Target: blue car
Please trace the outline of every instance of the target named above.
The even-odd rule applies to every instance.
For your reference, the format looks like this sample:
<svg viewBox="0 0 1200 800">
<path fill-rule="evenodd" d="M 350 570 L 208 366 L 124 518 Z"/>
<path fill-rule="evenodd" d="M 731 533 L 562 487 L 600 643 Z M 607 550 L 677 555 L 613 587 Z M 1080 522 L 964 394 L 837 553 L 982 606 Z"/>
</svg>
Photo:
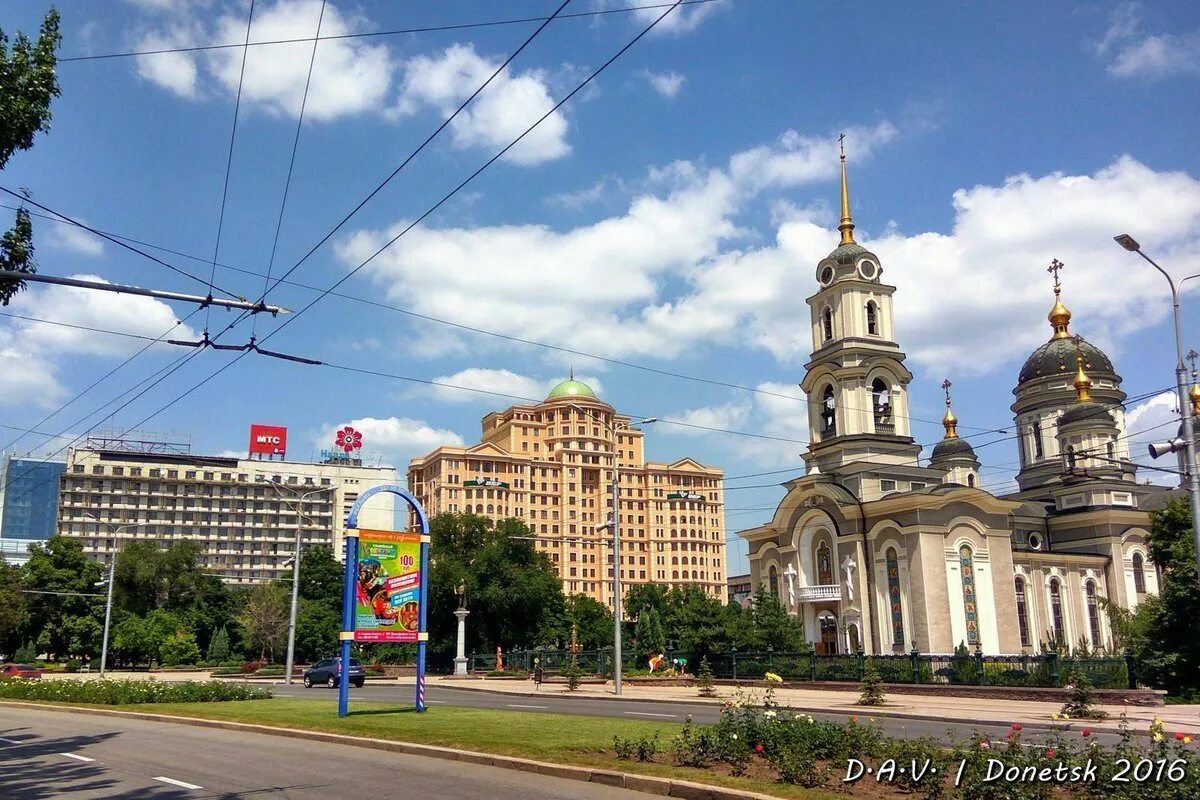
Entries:
<svg viewBox="0 0 1200 800">
<path fill-rule="evenodd" d="M 330 688 L 336 688 L 340 683 L 341 658 L 332 658 L 319 661 L 304 671 L 303 676 L 303 684 L 307 689 L 317 685 L 324 685 Z M 350 662 L 349 673 L 349 683 L 360 689 L 365 683 L 365 671 L 360 660 L 352 658 Z"/>
</svg>

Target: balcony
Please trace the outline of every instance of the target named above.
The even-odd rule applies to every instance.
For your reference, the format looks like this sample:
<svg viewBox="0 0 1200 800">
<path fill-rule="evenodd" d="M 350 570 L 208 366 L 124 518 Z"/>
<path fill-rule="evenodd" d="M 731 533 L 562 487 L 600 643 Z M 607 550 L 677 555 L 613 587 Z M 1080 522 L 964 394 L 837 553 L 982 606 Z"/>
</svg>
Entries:
<svg viewBox="0 0 1200 800">
<path fill-rule="evenodd" d="M 841 589 L 839 584 L 829 585 L 803 586 L 796 589 L 796 598 L 798 603 L 805 603 L 839 601 L 841 598 Z"/>
</svg>

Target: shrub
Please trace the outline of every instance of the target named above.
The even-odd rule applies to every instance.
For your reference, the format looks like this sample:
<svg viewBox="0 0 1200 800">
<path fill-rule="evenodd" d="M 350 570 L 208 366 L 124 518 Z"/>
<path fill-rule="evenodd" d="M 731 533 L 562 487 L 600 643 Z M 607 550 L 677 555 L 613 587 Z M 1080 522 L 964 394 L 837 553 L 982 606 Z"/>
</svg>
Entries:
<svg viewBox="0 0 1200 800">
<path fill-rule="evenodd" d="M 65 664 L 63 668 L 64 672 L 71 673 L 78 673 L 82 667 L 82 661 L 78 659 L 70 659 Z"/>
<path fill-rule="evenodd" d="M 1071 718 L 1103 719 L 1107 717 L 1107 713 L 1095 706 L 1095 692 L 1090 680 L 1085 672 L 1077 670 L 1071 673 L 1069 680 L 1071 693 L 1067 702 L 1058 714 Z"/>
<path fill-rule="evenodd" d="M 715 697 L 717 694 L 714 684 L 714 677 L 706 656 L 701 658 L 696 678 L 696 684 L 699 696 L 706 697 Z"/>
<path fill-rule="evenodd" d="M 265 660 L 252 660 L 250 661 L 242 662 L 240 665 L 240 669 L 243 674 L 251 674 L 256 672 L 266 665 Z"/>
<path fill-rule="evenodd" d="M 68 679 L 41 681 L 35 680 L 11 679 L 0 682 L 0 698 L 10 699 L 108 705 L 155 703 L 216 702 L 268 699 L 273 695 L 270 687 L 252 687 L 242 684 L 217 681 L 192 681 L 180 682 L 125 680 L 80 680 Z"/>
<path fill-rule="evenodd" d="M 565 670 L 563 674 L 567 679 L 569 691 L 574 691 L 578 689 L 581 682 L 582 672 L 578 664 L 577 658 L 573 655 L 569 667 Z"/>
<path fill-rule="evenodd" d="M 16 650 L 13 656 L 13 661 L 20 663 L 31 663 L 37 658 L 37 651 L 33 642 L 27 642 Z"/>
<path fill-rule="evenodd" d="M 183 630 L 170 634 L 160 647 L 159 653 L 162 665 L 169 667 L 194 664 L 200 657 L 201 653 L 195 639 L 194 634 Z"/>
<path fill-rule="evenodd" d="M 860 697 L 857 704 L 865 706 L 882 706 L 886 702 L 884 685 L 873 660 L 867 660 L 864 669 L 864 675 L 860 687 Z"/>
<path fill-rule="evenodd" d="M 214 632 L 210 640 L 207 655 L 208 662 L 222 662 L 227 660 L 230 655 L 230 640 L 225 625 Z"/>
<path fill-rule="evenodd" d="M 780 781 L 809 788 L 824 786 L 829 778 L 830 772 L 828 767 L 817 763 L 811 753 L 801 748 L 789 748 L 769 758 L 769 763 L 778 772 Z"/>
<path fill-rule="evenodd" d="M 677 766 L 706 767 L 713 761 L 711 737 L 708 729 L 694 727 L 690 715 L 686 719 L 683 727 L 672 743 L 672 751 L 673 761 Z"/>
</svg>

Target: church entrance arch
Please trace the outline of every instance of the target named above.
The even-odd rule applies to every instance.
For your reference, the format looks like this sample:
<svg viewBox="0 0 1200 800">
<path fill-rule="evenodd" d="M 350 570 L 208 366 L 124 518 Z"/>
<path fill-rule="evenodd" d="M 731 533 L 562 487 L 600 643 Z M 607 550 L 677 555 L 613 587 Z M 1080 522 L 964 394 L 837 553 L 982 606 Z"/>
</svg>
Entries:
<svg viewBox="0 0 1200 800">
<path fill-rule="evenodd" d="M 833 655 L 838 653 L 838 627 L 837 620 L 834 614 L 828 611 L 821 611 L 817 617 L 819 636 L 818 640 L 813 644 L 817 655 Z"/>
</svg>

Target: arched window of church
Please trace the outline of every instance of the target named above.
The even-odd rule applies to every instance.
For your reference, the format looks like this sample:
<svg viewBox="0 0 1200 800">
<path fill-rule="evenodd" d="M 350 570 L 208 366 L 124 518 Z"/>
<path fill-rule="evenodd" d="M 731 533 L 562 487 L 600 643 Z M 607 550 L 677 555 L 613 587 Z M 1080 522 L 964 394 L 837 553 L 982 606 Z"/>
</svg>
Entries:
<svg viewBox="0 0 1200 800">
<path fill-rule="evenodd" d="M 822 316 L 823 336 L 823 341 L 830 341 L 833 337 L 833 319 L 832 310 L 828 307 L 824 309 Z"/>
<path fill-rule="evenodd" d="M 1032 425 L 1032 434 L 1034 457 L 1038 459 L 1043 458 L 1044 454 L 1042 436 L 1042 429 L 1039 421 L 1034 421 Z"/>
<path fill-rule="evenodd" d="M 979 618 L 976 589 L 975 574 L 973 563 L 973 551 L 969 545 L 964 544 L 959 548 L 960 568 L 967 636 L 967 643 L 971 645 L 980 643 L 979 624 Z"/>
<path fill-rule="evenodd" d="M 1132 557 L 1132 562 L 1135 591 L 1138 594 L 1145 594 L 1144 560 L 1140 552 L 1135 552 Z"/>
<path fill-rule="evenodd" d="M 969 473 L 967 477 L 967 486 L 974 488 L 976 485 L 976 479 L 974 473 Z"/>
<path fill-rule="evenodd" d="M 1108 459 L 1115 459 L 1115 441 L 1109 441 L 1106 446 L 1107 454 Z"/>
<path fill-rule="evenodd" d="M 1028 648 L 1031 644 L 1028 620 L 1028 612 L 1024 578 L 1016 577 L 1015 582 L 1016 604 L 1017 618 L 1021 645 Z"/>
<path fill-rule="evenodd" d="M 816 557 L 817 565 L 818 585 L 834 585 L 831 553 L 828 544 L 822 543 L 817 550 Z"/>
<path fill-rule="evenodd" d="M 1051 617 L 1056 644 L 1060 644 L 1065 642 L 1065 631 L 1062 611 L 1061 594 L 1061 585 L 1058 578 L 1051 578 L 1049 584 L 1051 613 Z"/>
<path fill-rule="evenodd" d="M 836 435 L 836 404 L 833 387 L 828 385 L 823 392 L 820 414 L 821 414 L 821 432 L 823 436 L 832 436 Z"/>
<path fill-rule="evenodd" d="M 1089 579 L 1085 584 L 1085 594 L 1089 626 L 1091 635 L 1092 645 L 1097 648 L 1100 645 L 1101 633 L 1095 582 Z"/>
<path fill-rule="evenodd" d="M 893 645 L 904 645 L 904 631 L 902 605 L 897 553 L 895 548 L 888 548 L 885 555 L 885 561 L 887 573 L 887 582 L 890 604 Z"/>
<path fill-rule="evenodd" d="M 1077 461 L 1074 445 L 1067 446 L 1066 457 L 1067 465 L 1069 469 L 1075 469 Z"/>
<path fill-rule="evenodd" d="M 876 378 L 872 385 L 872 403 L 876 433 L 894 433 L 892 414 L 890 389 L 884 380 Z"/>
<path fill-rule="evenodd" d="M 876 304 L 872 301 L 868 301 L 866 305 L 866 311 L 867 331 L 869 335 L 879 335 L 878 318 L 878 312 Z"/>
<path fill-rule="evenodd" d="M 779 593 L 779 582 L 778 573 L 776 567 L 772 565 L 769 569 L 769 590 L 773 597 L 778 597 Z"/>
</svg>

